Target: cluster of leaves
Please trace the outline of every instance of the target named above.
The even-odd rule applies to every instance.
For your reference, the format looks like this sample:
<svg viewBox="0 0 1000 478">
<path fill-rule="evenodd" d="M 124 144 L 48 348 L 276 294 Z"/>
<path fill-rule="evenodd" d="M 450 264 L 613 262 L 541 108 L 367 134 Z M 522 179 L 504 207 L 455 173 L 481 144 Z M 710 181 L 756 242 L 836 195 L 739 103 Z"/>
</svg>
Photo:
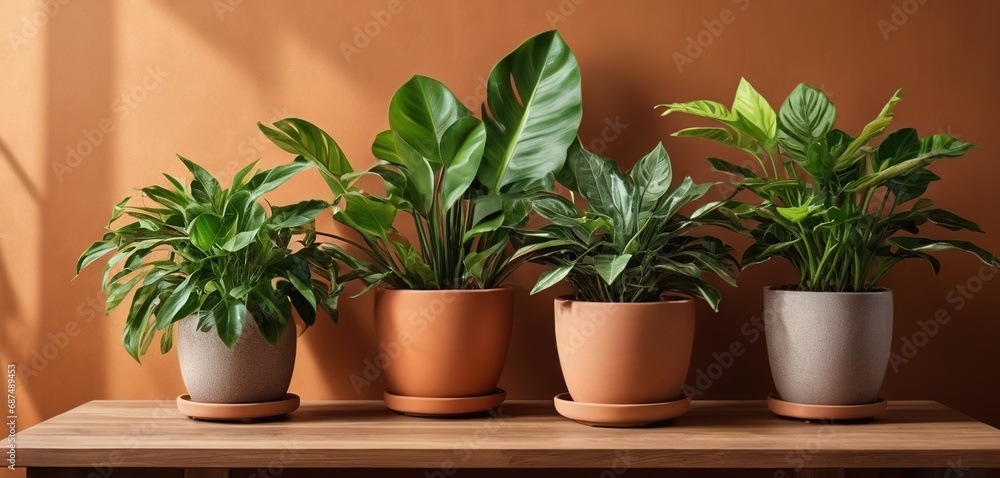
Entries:
<svg viewBox="0 0 1000 478">
<path fill-rule="evenodd" d="M 883 135 L 893 119 L 893 109 L 901 99 L 902 89 L 895 93 L 876 118 L 855 137 L 835 127 L 837 109 L 821 90 L 802 84 L 793 90 L 776 113 L 765 99 L 744 79 L 739 85 L 732 109 L 711 100 L 663 105 L 665 113 L 686 113 L 718 121 L 719 127 L 701 127 L 682 129 L 673 135 L 706 138 L 743 151 L 752 157 L 751 168 L 709 157 L 714 169 L 741 177 L 737 190 L 747 189 L 760 198 L 759 204 L 749 205 L 729 199 L 715 205 L 713 218 L 748 219 L 756 224 L 751 234 L 755 242 L 742 256 L 742 268 L 779 256 L 788 259 L 800 273 L 799 289 L 813 291 L 873 291 L 885 273 L 905 259 L 916 258 L 929 261 L 936 273 L 940 264 L 929 252 L 953 248 L 971 253 L 984 262 L 998 267 L 1000 261 L 993 255 L 968 241 L 919 238 L 920 226 L 930 223 L 949 229 L 982 232 L 975 223 L 934 206 L 930 200 L 921 198 L 930 183 L 941 178 L 926 168 L 936 160 L 963 156 L 973 145 L 943 134 L 919 138 L 915 129 L 906 128 L 895 131 L 873 146 L 872 141 Z"/>
<path fill-rule="evenodd" d="M 371 287 L 381 284 L 400 289 L 456 289 L 497 287 L 538 248 L 510 252 L 511 233 L 527 221 L 532 196 L 553 187 L 555 174 L 563 168 L 567 150 L 575 137 L 582 115 L 580 76 L 576 59 L 558 33 L 552 30 L 529 39 L 495 66 L 488 78 L 486 102 L 482 105 L 482 120 L 474 116 L 445 85 L 433 79 L 417 75 L 400 87 L 389 104 L 389 129 L 377 135 L 371 150 L 379 161 L 367 171 L 355 171 L 331 136 L 307 121 L 291 118 L 278 121 L 271 127 L 259 125 L 264 134 L 280 148 L 316 165 L 333 194 L 334 220 L 351 228 L 360 239 L 329 235 L 341 244 L 361 251 L 358 258 L 337 247 L 337 258 L 351 269 L 341 280 L 360 279 Z M 413 246 L 393 225 L 399 212 L 411 218 L 419 243 Z M 359 188 L 355 182 L 363 175 L 376 176 L 386 188 L 384 197 Z"/>
<path fill-rule="evenodd" d="M 290 320 L 293 305 L 306 325 L 314 324 L 317 306 L 335 315 L 336 300 L 344 286 L 337 282 L 335 260 L 315 239 L 314 218 L 330 206 L 324 201 L 312 200 L 266 209 L 261 203 L 262 197 L 311 164 L 298 161 L 253 174 L 256 162 L 236 173 L 230 189 L 224 189 L 216 178 L 194 162 L 181 158 L 193 177 L 187 185 L 167 174 L 170 187 L 152 186 L 142 188 L 143 205 L 129 205 L 130 197 L 116 205 L 105 236 L 84 251 L 77 264 L 77 272 L 110 253 L 115 252 L 106 262 L 102 284 L 107 297 L 106 310 L 109 314 L 134 290 L 123 334 L 124 347 L 136 360 L 147 351 L 156 334 L 161 331 L 160 348 L 164 353 L 172 347 L 175 322 L 190 316 L 197 316 L 197 329 L 204 332 L 214 329 L 228 348 L 234 346 L 250 316 L 268 342 L 277 345 Z M 134 220 L 116 229 L 111 225 L 124 217 Z M 294 253 L 289 246 L 295 237 L 301 245 Z"/>
<path fill-rule="evenodd" d="M 577 141 L 569 151 L 566 167 L 558 180 L 587 202 L 588 210 L 580 211 L 571 200 L 552 193 L 534 201 L 534 210 L 550 223 L 537 230 L 522 232 L 528 244 L 550 244 L 554 248 L 534 258 L 536 262 L 555 264 L 555 268 L 542 274 L 532 293 L 545 289 L 564 279 L 572 285 L 577 300 L 604 302 L 650 302 L 659 300 L 664 293 L 674 292 L 704 299 L 716 310 L 720 300 L 720 292 L 702 277 L 703 272 L 714 274 L 734 286 L 737 265 L 730 248 L 717 238 L 687 235 L 692 228 L 712 224 L 729 227 L 730 222 L 710 219 L 717 213 L 711 208 L 703 208 L 687 218 L 678 211 L 687 204 L 702 197 L 711 186 L 694 184 L 688 176 L 672 190 L 672 169 L 667 153 L 661 144 L 639 160 L 631 171 L 623 173 L 613 160 L 589 152 Z"/>
</svg>

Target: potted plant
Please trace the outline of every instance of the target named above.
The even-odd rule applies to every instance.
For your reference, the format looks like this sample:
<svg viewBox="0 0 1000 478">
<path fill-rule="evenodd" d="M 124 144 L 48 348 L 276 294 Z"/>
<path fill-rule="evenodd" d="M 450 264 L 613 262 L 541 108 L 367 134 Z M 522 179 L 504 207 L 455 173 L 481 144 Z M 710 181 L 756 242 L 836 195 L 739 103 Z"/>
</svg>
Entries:
<svg viewBox="0 0 1000 478">
<path fill-rule="evenodd" d="M 356 257 L 341 248 L 338 258 L 347 269 L 340 281 L 358 279 L 376 290 L 375 307 L 376 338 L 390 360 L 381 364 L 387 380 L 386 403 L 390 409 L 410 414 L 433 415 L 480 412 L 499 406 L 506 394 L 497 389 L 512 331 L 513 292 L 502 284 L 517 267 L 546 244 L 515 252 L 509 249 L 511 232 L 527 220 L 531 195 L 551 188 L 578 128 L 582 113 L 579 69 L 573 55 L 557 32 L 551 31 L 532 37 L 498 63 L 489 75 L 482 119 L 477 118 L 441 82 L 417 75 L 397 90 L 389 104 L 389 129 L 377 135 L 371 150 L 379 162 L 366 171 L 355 171 L 331 136 L 306 121 L 290 118 L 261 129 L 277 146 L 316 164 L 333 193 L 334 219 L 354 231 L 356 238 L 330 235 L 342 245 L 354 248 Z M 376 176 L 385 186 L 385 195 L 368 193 L 355 184 L 361 175 Z M 406 215 L 416 234 L 415 245 L 398 231 L 394 223 L 399 213 Z"/>
<path fill-rule="evenodd" d="M 301 161 L 254 173 L 255 162 L 235 174 L 230 189 L 224 189 L 217 179 L 196 163 L 180 158 L 194 178 L 187 184 L 168 174 L 169 187 L 153 185 L 141 189 L 143 203 L 130 205 L 130 197 L 115 205 L 107 233 L 84 252 L 77 263 L 77 272 L 114 251 L 106 262 L 102 282 L 107 297 L 106 312 L 115 311 L 132 292 L 123 335 L 125 350 L 138 362 L 159 333 L 161 354 L 168 352 L 176 339 L 182 376 L 189 394 L 178 399 L 179 407 L 196 417 L 221 419 L 252 418 L 286 413 L 298 407 L 298 397 L 286 395 L 294 366 L 296 339 L 292 308 L 296 310 L 306 326 L 314 324 L 317 308 L 327 309 L 336 318 L 335 301 L 343 286 L 330 278 L 312 277 L 311 270 L 330 270 L 333 260 L 314 239 L 314 218 L 330 205 L 324 201 L 310 200 L 291 205 L 264 207 L 262 197 L 311 164 Z M 132 221 L 117 228 L 111 225 L 126 217 Z M 291 245 L 295 237 L 301 245 L 293 251 Z"/>
<path fill-rule="evenodd" d="M 679 416 L 689 408 L 690 398 L 681 394 L 688 370 L 695 330 L 695 298 L 702 298 L 717 310 L 721 293 L 702 276 L 707 272 L 735 285 L 736 262 L 731 248 L 715 237 L 690 235 L 691 229 L 710 224 L 730 225 L 710 218 L 716 212 L 710 208 L 698 210 L 689 218 L 679 210 L 704 195 L 711 185 L 695 185 L 688 176 L 671 190 L 672 175 L 669 157 L 661 144 L 637 162 L 629 173 L 623 173 L 614 161 L 589 152 L 576 141 L 570 151 L 565 169 L 558 180 L 587 202 L 587 210 L 578 210 L 573 201 L 552 193 L 534 201 L 534 210 L 550 224 L 536 230 L 522 231 L 526 244 L 561 242 L 561 246 L 537 257 L 533 260 L 556 266 L 540 276 L 532 294 L 566 279 L 575 293 L 555 300 L 555 331 L 560 364 L 570 394 L 555 397 L 556 409 L 565 416 L 589 424 L 612 426 L 638 426 Z"/>
<path fill-rule="evenodd" d="M 930 183 L 940 178 L 926 167 L 938 159 L 961 157 L 973 145 L 943 134 L 920 138 L 913 128 L 900 129 L 871 144 L 887 130 L 903 90 L 897 91 L 874 120 L 856 136 L 835 128 L 837 109 L 821 90 L 802 84 L 794 89 L 776 114 L 765 99 L 744 79 L 739 86 L 732 109 L 710 100 L 665 105 L 665 114 L 679 111 L 720 122 L 719 127 L 682 129 L 675 136 L 707 138 L 743 151 L 753 159 L 748 167 L 709 157 L 714 169 L 741 177 L 736 190 L 748 190 L 760 199 L 748 205 L 728 199 L 719 203 L 715 213 L 734 215 L 753 224 L 753 243 L 742 256 L 742 268 L 779 256 L 791 262 L 801 277 L 797 285 L 764 288 L 765 332 L 771 369 L 778 395 L 770 400 L 781 414 L 806 418 L 855 418 L 874 415 L 885 407 L 878 397 L 890 352 L 892 324 L 892 291 L 878 285 L 890 269 L 907 259 L 924 259 L 938 272 L 940 262 L 928 253 L 951 248 L 969 252 L 988 264 L 1000 265 L 996 257 L 968 241 L 931 239 L 920 236 L 921 228 L 929 223 L 951 230 L 982 231 L 975 223 L 939 208 L 923 196 Z"/>
</svg>

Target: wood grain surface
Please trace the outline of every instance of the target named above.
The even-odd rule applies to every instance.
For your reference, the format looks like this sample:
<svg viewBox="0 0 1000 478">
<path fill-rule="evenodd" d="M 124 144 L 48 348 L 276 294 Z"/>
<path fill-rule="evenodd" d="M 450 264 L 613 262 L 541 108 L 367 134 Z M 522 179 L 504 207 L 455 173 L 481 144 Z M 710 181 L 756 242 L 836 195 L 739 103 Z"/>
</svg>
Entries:
<svg viewBox="0 0 1000 478">
<path fill-rule="evenodd" d="M 688 415 L 669 423 L 640 429 L 591 428 L 557 416 L 550 401 L 507 401 L 499 413 L 472 418 L 429 419 L 405 416 L 386 410 L 380 401 L 304 401 L 302 407 L 286 419 L 248 424 L 216 423 L 192 420 L 178 413 L 172 401 L 92 401 L 20 433 L 17 465 L 31 467 L 151 467 L 257 468 L 278 465 L 284 468 L 398 467 L 461 468 L 610 468 L 626 464 L 630 468 L 953 468 L 1000 468 L 1000 431 L 940 404 L 927 401 L 892 401 L 887 412 L 872 422 L 841 424 L 807 423 L 773 416 L 762 401 L 696 401 Z"/>
</svg>

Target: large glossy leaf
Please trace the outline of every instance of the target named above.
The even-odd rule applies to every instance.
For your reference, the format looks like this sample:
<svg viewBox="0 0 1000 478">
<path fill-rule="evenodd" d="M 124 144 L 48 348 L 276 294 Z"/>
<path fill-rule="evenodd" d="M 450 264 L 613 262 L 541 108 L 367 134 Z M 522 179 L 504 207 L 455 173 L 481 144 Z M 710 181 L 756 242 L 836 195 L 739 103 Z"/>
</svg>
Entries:
<svg viewBox="0 0 1000 478">
<path fill-rule="evenodd" d="M 478 179 L 491 193 L 496 193 L 550 187 L 556 173 L 562 169 L 567 149 L 576 136 L 582 115 L 582 105 L 579 67 L 570 49 L 556 31 L 549 31 L 531 38 L 499 62 L 489 75 L 483 115 L 487 139 Z"/>
<path fill-rule="evenodd" d="M 265 136 L 282 149 L 293 154 L 300 156 L 318 166 L 319 170 L 336 198 L 345 192 L 347 186 L 341 183 L 341 176 L 354 171 L 339 145 L 324 131 L 307 121 L 296 118 L 288 118 L 274 123 L 273 130 L 258 122 L 258 126 Z"/>
<path fill-rule="evenodd" d="M 833 128 L 837 115 L 836 109 L 822 90 L 803 84 L 798 85 L 786 99 L 779 111 L 778 124 L 778 142 L 782 149 L 795 158 L 802 160 L 806 158 L 806 149 L 811 142 L 825 137 Z"/>
<path fill-rule="evenodd" d="M 443 165 L 443 176 L 440 189 L 440 202 L 443 210 L 449 210 L 463 197 L 473 182 L 479 169 L 486 141 L 486 132 L 483 123 L 474 117 L 464 117 L 454 122 L 445 132 L 441 140 L 441 146 Z"/>
<path fill-rule="evenodd" d="M 346 207 L 335 214 L 335 219 L 361 232 L 385 239 L 391 229 L 397 210 L 393 205 L 382 201 L 378 201 L 360 193 L 349 193 L 346 197 Z"/>
<path fill-rule="evenodd" d="M 872 155 L 872 171 L 879 171 L 885 168 L 916 157 L 920 153 L 921 143 L 916 130 L 912 128 L 903 128 L 886 136 Z"/>
<path fill-rule="evenodd" d="M 459 118 L 471 116 L 472 112 L 465 107 L 446 86 L 434 79 L 422 76 L 414 76 L 397 90 L 389 105 L 389 124 L 392 131 L 428 161 L 439 164 L 445 162 L 441 142 L 445 133 Z"/>
<path fill-rule="evenodd" d="M 632 201 L 634 188 L 629 177 L 622 173 L 614 161 L 597 155 L 586 150 L 577 140 L 572 146 L 567 159 L 567 170 L 571 173 L 577 191 L 587 202 L 589 209 L 596 213 L 609 218 L 615 229 L 621 236 L 630 236 L 635 229 L 636 219 Z"/>
<path fill-rule="evenodd" d="M 185 313 L 190 306 L 191 299 L 199 283 L 202 271 L 196 271 L 185 278 L 175 289 L 170 292 L 168 296 L 156 309 L 156 329 L 161 330 L 170 324 L 186 317 Z M 187 313 L 192 313 L 195 311 L 191 311 Z"/>
<path fill-rule="evenodd" d="M 737 118 L 729 125 L 735 128 L 745 132 L 759 142 L 765 150 L 770 151 L 773 147 L 777 138 L 777 117 L 773 109 L 764 97 L 757 92 L 745 78 L 741 78 L 732 109 Z"/>
<path fill-rule="evenodd" d="M 430 160 L 406 142 L 397 134 L 393 132 L 393 143 L 396 149 L 405 180 L 402 192 L 405 198 L 413 207 L 416 211 L 425 216 L 429 216 L 437 198 L 435 194 L 435 167 L 441 168 L 441 164 L 433 165 Z"/>
</svg>

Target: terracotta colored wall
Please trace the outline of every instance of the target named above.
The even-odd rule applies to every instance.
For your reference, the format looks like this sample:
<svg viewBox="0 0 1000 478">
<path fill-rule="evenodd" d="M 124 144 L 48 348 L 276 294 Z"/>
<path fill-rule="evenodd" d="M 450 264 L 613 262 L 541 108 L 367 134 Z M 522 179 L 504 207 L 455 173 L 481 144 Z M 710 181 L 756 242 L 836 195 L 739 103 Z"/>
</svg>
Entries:
<svg viewBox="0 0 1000 478">
<path fill-rule="evenodd" d="M 855 132 L 876 114 L 897 86 L 909 89 L 897 115 L 899 124 L 916 126 L 923 135 L 941 131 L 982 144 L 964 159 L 940 163 L 934 170 L 944 178 L 929 194 L 942 206 L 976 219 L 991 234 L 977 239 L 1000 253 L 1000 227 L 995 184 L 1000 168 L 996 123 L 1000 33 L 995 24 L 1000 5 L 986 0 L 962 2 L 899 0 L 811 2 L 752 0 L 605 2 L 597 0 L 493 1 L 488 2 L 387 0 L 356 2 L 203 0 L 108 1 L 26 0 L 0 5 L 0 92 L 0 320 L 2 361 L 19 363 L 21 428 L 95 398 L 171 398 L 184 391 L 174 356 L 151 353 L 140 368 L 119 345 L 123 313 L 104 318 L 97 269 L 71 283 L 76 256 L 101 233 L 112 204 L 136 187 L 160 181 L 159 172 L 184 173 L 173 153 L 182 153 L 224 176 L 260 155 L 270 167 L 289 158 L 265 142 L 253 123 L 295 114 L 330 130 L 358 166 L 371 162 L 369 143 L 386 125 L 386 106 L 395 88 L 416 72 L 439 78 L 470 104 L 481 101 L 484 78 L 495 61 L 533 33 L 558 26 L 577 55 L 584 77 L 585 116 L 581 135 L 593 147 L 629 166 L 658 141 L 664 141 L 678 171 L 701 181 L 724 179 L 708 170 L 705 155 L 730 154 L 699 141 L 671 139 L 669 133 L 689 123 L 687 118 L 659 118 L 652 108 L 656 103 L 706 98 L 728 101 L 743 74 L 776 106 L 800 80 L 823 87 L 840 108 L 840 127 Z M 978 280 L 980 265 L 965 254 L 947 253 L 943 273 L 936 278 L 924 264 L 904 265 L 888 276 L 885 285 L 897 290 L 894 352 L 912 355 L 887 375 L 883 394 L 890 399 L 936 399 L 999 426 L 996 338 L 1000 333 L 1000 281 Z M 748 323 L 760 312 L 762 286 L 795 280 L 790 268 L 776 261 L 742 275 L 739 289 L 725 288 L 722 310 L 716 315 L 702 305 L 690 384 L 706 385 L 703 398 L 763 398 L 771 389 L 764 345 Z M 378 398 L 383 385 L 378 379 L 356 392 L 349 377 L 362 374 L 377 352 L 371 321 L 372 296 L 344 301 L 341 324 L 321 323 L 302 337 L 293 390 L 307 398 Z M 560 290 L 530 298 L 525 290 L 539 270 L 534 267 L 518 275 L 516 334 L 502 384 L 514 398 L 548 398 L 563 390 L 553 342 L 551 300 Z M 273 196 L 278 203 L 327 192 L 318 177 L 307 174 Z M 925 342 L 918 331 L 941 308 L 952 318 Z M 715 363 L 735 340 L 747 351 L 724 370 Z M 921 346 L 909 351 L 903 347 L 912 338 Z M 698 383 L 699 370 L 715 376 Z"/>
</svg>

